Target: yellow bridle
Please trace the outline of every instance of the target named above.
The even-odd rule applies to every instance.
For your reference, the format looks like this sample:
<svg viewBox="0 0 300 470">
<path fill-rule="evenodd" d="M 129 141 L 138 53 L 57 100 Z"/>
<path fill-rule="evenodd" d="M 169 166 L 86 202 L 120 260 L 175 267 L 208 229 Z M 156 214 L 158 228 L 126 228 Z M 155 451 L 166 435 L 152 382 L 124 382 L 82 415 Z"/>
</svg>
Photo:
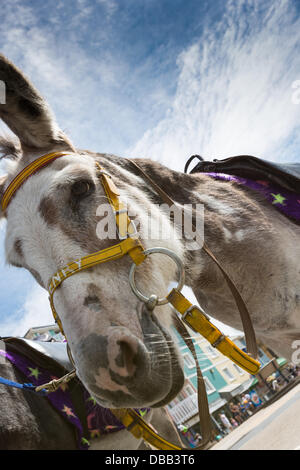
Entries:
<svg viewBox="0 0 300 470">
<path fill-rule="evenodd" d="M 100 179 L 108 200 L 114 212 L 119 233 L 120 243 L 80 258 L 68 264 L 56 272 L 52 277 L 48 286 L 50 304 L 55 320 L 63 333 L 62 323 L 55 309 L 53 297 L 56 289 L 60 287 L 64 280 L 77 273 L 90 267 L 129 255 L 135 265 L 141 264 L 148 255 L 137 235 L 134 224 L 130 219 L 125 206 L 120 199 L 120 195 L 112 179 L 98 163 L 96 163 Z M 182 320 L 192 329 L 206 338 L 210 344 L 247 372 L 253 375 L 259 372 L 260 363 L 240 349 L 213 324 L 205 313 L 197 306 L 190 303 L 181 292 L 182 282 L 179 287 L 174 288 L 165 298 L 163 303 L 170 303 L 182 316 Z M 180 448 L 170 443 L 152 430 L 134 410 L 111 410 L 136 437 L 142 437 L 157 448 L 167 450 L 180 450 Z M 69 154 L 62 152 L 55 152 L 43 156 L 26 166 L 10 183 L 2 198 L 2 210 L 5 212 L 11 200 L 19 188 L 30 176 L 56 159 Z M 135 294 L 150 305 L 154 298 L 153 307 L 158 304 L 156 295 L 144 299 L 130 284 Z M 161 248 L 156 251 L 164 252 Z"/>
</svg>

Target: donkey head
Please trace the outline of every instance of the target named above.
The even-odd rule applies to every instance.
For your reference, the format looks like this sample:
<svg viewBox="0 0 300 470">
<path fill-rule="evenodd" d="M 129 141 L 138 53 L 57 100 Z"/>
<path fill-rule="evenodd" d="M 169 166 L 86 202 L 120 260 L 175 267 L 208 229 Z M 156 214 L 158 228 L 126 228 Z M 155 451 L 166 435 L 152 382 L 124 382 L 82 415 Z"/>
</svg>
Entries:
<svg viewBox="0 0 300 470">
<path fill-rule="evenodd" d="M 48 105 L 32 85 L 17 68 L 4 57 L 0 55 L 0 79 L 6 84 L 6 103 L 0 105 L 0 116 L 18 138 L 18 144 L 2 141 L 3 153 L 16 160 L 0 183 L 0 194 L 4 191 L 10 182 L 20 170 L 41 155 L 55 151 L 65 151 L 67 155 L 56 160 L 29 178 L 18 190 L 7 209 L 6 255 L 8 263 L 29 270 L 39 283 L 46 289 L 53 274 L 70 262 L 116 243 L 117 237 L 110 239 L 99 238 L 97 209 L 103 202 L 107 203 L 106 195 L 97 174 L 96 162 L 97 158 L 114 181 L 127 205 L 134 207 L 142 238 L 145 222 L 145 209 L 152 204 L 140 188 L 144 184 L 139 178 L 129 172 L 124 161 L 116 157 L 77 151 L 69 140 L 59 128 Z M 78 375 L 86 387 L 99 403 L 107 407 L 124 407 L 161 406 L 174 398 L 183 385 L 183 373 L 174 344 L 166 328 L 170 314 L 169 307 L 159 307 L 151 314 L 130 290 L 128 274 L 132 260 L 127 256 L 122 259 L 99 265 L 81 272 L 65 280 L 54 296 L 55 307 L 60 317 L 75 362 Z M 137 271 L 139 288 L 148 294 L 166 295 L 170 281 L 176 277 L 175 263 L 167 258 L 154 255 L 141 264 Z M 169 247 L 181 255 L 181 245 L 171 237 L 165 237 L 159 245 Z M 152 217 L 159 223 L 172 227 L 159 210 L 153 210 Z M 152 240 L 142 239 L 146 249 L 158 244 Z M 108 221 L 115 218 L 111 210 L 107 215 Z"/>
</svg>

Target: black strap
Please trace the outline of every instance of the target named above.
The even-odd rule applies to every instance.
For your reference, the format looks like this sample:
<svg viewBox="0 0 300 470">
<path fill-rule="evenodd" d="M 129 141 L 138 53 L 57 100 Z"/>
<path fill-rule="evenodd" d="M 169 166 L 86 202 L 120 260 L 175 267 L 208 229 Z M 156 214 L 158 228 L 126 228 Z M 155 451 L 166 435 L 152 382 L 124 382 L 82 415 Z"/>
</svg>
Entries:
<svg viewBox="0 0 300 470">
<path fill-rule="evenodd" d="M 203 157 L 197 154 L 193 155 L 188 159 L 188 160 L 185 165 L 184 169 L 184 173 L 187 173 L 188 172 L 188 168 L 193 160 L 196 158 L 200 161 L 204 161 Z"/>
<path fill-rule="evenodd" d="M 198 158 L 198 162 L 194 168 L 190 171 L 190 174 L 208 172 L 223 173 L 256 180 L 261 179 L 265 179 L 296 193 L 299 194 L 300 190 L 300 163 L 293 162 L 291 163 L 280 163 L 269 161 L 249 155 L 243 155 L 235 156 L 223 159 L 204 160 L 203 158 L 197 155 L 194 155 L 189 158 L 185 166 L 184 171 L 186 173 L 190 164 L 194 158 Z"/>
</svg>

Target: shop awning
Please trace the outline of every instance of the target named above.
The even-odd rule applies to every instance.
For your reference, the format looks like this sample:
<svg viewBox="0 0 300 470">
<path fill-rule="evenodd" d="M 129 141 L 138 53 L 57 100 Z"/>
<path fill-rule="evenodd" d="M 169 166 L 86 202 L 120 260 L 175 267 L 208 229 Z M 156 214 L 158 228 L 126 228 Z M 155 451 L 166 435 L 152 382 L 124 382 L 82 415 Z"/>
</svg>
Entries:
<svg viewBox="0 0 300 470">
<path fill-rule="evenodd" d="M 286 365 L 288 361 L 284 358 L 282 357 L 280 357 L 276 359 L 276 361 L 279 367 L 281 367 L 285 365 L 285 363 Z"/>
<path fill-rule="evenodd" d="M 252 378 L 241 384 L 229 384 L 224 387 L 218 391 L 221 397 L 227 400 L 229 400 L 234 397 L 246 391 L 251 386 L 252 386 L 253 379 Z"/>
</svg>

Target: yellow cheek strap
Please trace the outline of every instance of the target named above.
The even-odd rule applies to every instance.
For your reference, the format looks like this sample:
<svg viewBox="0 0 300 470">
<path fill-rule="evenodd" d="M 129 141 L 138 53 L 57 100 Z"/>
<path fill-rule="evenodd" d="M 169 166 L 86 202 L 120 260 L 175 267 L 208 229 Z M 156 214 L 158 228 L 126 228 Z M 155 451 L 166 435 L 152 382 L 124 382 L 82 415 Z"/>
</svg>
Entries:
<svg viewBox="0 0 300 470">
<path fill-rule="evenodd" d="M 260 368 L 260 363 L 239 348 L 214 325 L 210 321 L 208 317 L 199 307 L 194 305 L 185 298 L 183 294 L 174 288 L 167 297 L 167 298 L 170 303 L 182 316 L 182 320 L 192 329 L 207 339 L 212 346 L 219 350 L 222 354 L 226 356 L 239 366 L 250 374 L 256 374 Z"/>
</svg>

